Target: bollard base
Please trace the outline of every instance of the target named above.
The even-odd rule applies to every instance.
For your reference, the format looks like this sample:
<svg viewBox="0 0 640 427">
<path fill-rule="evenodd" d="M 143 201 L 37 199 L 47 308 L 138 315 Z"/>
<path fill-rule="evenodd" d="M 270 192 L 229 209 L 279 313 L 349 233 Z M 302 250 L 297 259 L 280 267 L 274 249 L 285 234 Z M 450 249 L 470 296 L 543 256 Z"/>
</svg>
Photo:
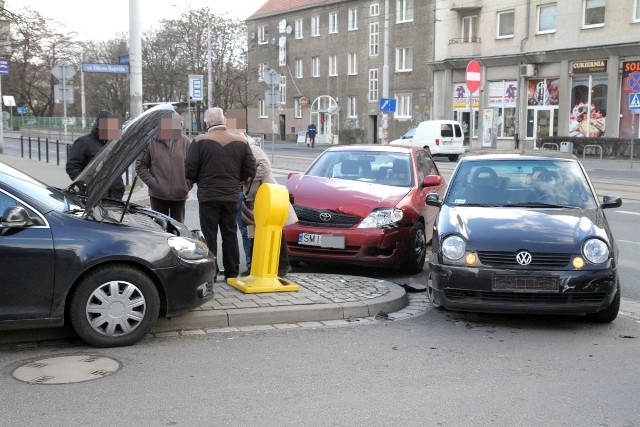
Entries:
<svg viewBox="0 0 640 427">
<path fill-rule="evenodd" d="M 280 292 L 295 292 L 299 291 L 299 285 L 286 279 L 278 277 L 260 277 L 249 275 L 250 276 L 231 278 L 227 279 L 227 283 L 231 286 L 245 293 L 257 293 Z"/>
</svg>

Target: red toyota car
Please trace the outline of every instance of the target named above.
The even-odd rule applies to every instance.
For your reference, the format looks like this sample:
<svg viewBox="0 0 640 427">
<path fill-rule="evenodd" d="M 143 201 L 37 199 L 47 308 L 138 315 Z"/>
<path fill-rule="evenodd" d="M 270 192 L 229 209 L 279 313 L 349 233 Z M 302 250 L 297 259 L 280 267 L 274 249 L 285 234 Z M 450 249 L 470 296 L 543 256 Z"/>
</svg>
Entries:
<svg viewBox="0 0 640 427">
<path fill-rule="evenodd" d="M 323 152 L 305 172 L 290 174 L 286 185 L 299 221 L 284 228 L 290 259 L 293 263 L 301 261 L 343 263 L 396 268 L 417 273 L 423 269 L 427 246 L 431 239 L 437 210 L 425 204 L 428 193 L 444 194 L 445 182 L 430 154 L 425 149 L 395 146 L 352 145 L 332 147 Z"/>
</svg>

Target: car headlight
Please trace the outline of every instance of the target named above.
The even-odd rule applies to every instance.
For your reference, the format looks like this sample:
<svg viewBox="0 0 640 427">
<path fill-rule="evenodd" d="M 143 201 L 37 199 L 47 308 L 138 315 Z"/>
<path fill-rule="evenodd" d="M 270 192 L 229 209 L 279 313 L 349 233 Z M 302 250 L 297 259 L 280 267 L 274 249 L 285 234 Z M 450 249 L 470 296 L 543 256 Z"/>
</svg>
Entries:
<svg viewBox="0 0 640 427">
<path fill-rule="evenodd" d="M 167 241 L 172 250 L 182 259 L 190 261 L 195 261 L 207 258 L 209 250 L 205 243 L 194 239 L 176 236 L 174 237 L 170 237 Z"/>
<path fill-rule="evenodd" d="M 403 214 L 402 210 L 395 208 L 389 209 L 381 209 L 372 211 L 360 224 L 357 228 L 383 228 L 397 225 L 403 218 Z"/>
<path fill-rule="evenodd" d="M 453 235 L 444 239 L 441 246 L 443 254 L 446 258 L 453 260 L 457 260 L 463 257 L 466 251 L 466 243 L 461 237 Z"/>
<path fill-rule="evenodd" d="M 586 241 L 583 246 L 583 254 L 588 261 L 594 264 L 600 264 L 605 262 L 609 257 L 609 249 L 606 243 L 599 239 L 593 238 Z"/>
</svg>

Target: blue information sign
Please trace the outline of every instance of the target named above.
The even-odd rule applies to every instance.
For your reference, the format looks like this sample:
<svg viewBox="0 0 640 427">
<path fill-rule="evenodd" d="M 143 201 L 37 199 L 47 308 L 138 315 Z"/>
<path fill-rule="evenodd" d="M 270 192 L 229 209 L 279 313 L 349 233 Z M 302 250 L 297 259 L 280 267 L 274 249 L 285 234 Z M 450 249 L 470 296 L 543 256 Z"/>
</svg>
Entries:
<svg viewBox="0 0 640 427">
<path fill-rule="evenodd" d="M 23 115 L 26 114 L 26 107 L 22 106 L 18 107 L 17 108 L 17 112 L 19 115 Z"/>
<path fill-rule="evenodd" d="M 640 93 L 630 93 L 629 96 L 629 109 L 632 110 L 640 110 Z"/>
<path fill-rule="evenodd" d="M 0 58 L 0 75 L 8 75 L 9 73 L 9 61 L 5 58 Z"/>
<path fill-rule="evenodd" d="M 380 103 L 379 105 L 380 111 L 387 112 L 395 112 L 396 110 L 396 100 L 392 98 L 382 98 L 380 99 Z"/>
<path fill-rule="evenodd" d="M 120 73 L 125 74 L 129 73 L 129 65 L 125 64 L 104 64 L 86 63 L 82 63 L 82 71 L 86 73 Z"/>
</svg>

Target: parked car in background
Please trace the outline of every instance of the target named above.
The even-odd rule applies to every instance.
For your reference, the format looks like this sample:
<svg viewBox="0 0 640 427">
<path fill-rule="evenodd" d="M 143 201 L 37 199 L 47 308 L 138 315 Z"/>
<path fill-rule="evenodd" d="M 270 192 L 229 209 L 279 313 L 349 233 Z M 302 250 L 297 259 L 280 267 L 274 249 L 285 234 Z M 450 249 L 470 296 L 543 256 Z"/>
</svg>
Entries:
<svg viewBox="0 0 640 427">
<path fill-rule="evenodd" d="M 470 151 L 469 141 L 465 140 L 462 127 L 457 121 L 449 120 L 430 120 L 419 123 L 417 127 L 408 131 L 399 139 L 393 140 L 390 145 L 397 145 L 417 147 L 427 149 L 433 156 L 447 156 L 450 161 L 457 161 L 460 155 Z"/>
<path fill-rule="evenodd" d="M 216 262 L 198 230 L 193 230 L 167 216 L 140 206 L 104 197 L 112 182 L 121 175 L 154 136 L 160 116 L 173 112 L 161 106 L 143 113 L 126 129 L 121 139 L 110 141 L 67 189 L 54 188 L 0 162 L 0 304 L 0 330 L 63 326 L 68 321 L 80 337 L 89 344 L 99 347 L 110 347 L 130 345 L 138 341 L 152 329 L 159 315 L 170 317 L 195 307 L 211 299 L 216 273 Z"/>
<path fill-rule="evenodd" d="M 431 238 L 433 223 L 437 210 L 424 204 L 428 193 L 444 194 L 445 182 L 432 158 L 426 150 L 416 148 L 366 145 L 362 146 L 335 146 L 324 151 L 304 173 L 291 173 L 286 184 L 299 221 L 284 228 L 290 261 L 337 262 L 374 266 L 400 268 L 410 272 L 418 272 L 423 269 L 427 245 Z"/>
<path fill-rule="evenodd" d="M 445 196 L 428 195 L 427 204 L 440 208 L 433 235 L 428 295 L 434 305 L 455 310 L 510 313 L 586 313 L 588 317 L 600 322 L 611 322 L 616 318 L 620 305 L 621 293 L 617 267 L 618 249 L 603 210 L 621 206 L 621 198 L 606 195 L 600 203 L 584 168 L 573 155 L 562 156 L 500 155 L 466 156 L 461 159 L 453 173 Z"/>
</svg>

